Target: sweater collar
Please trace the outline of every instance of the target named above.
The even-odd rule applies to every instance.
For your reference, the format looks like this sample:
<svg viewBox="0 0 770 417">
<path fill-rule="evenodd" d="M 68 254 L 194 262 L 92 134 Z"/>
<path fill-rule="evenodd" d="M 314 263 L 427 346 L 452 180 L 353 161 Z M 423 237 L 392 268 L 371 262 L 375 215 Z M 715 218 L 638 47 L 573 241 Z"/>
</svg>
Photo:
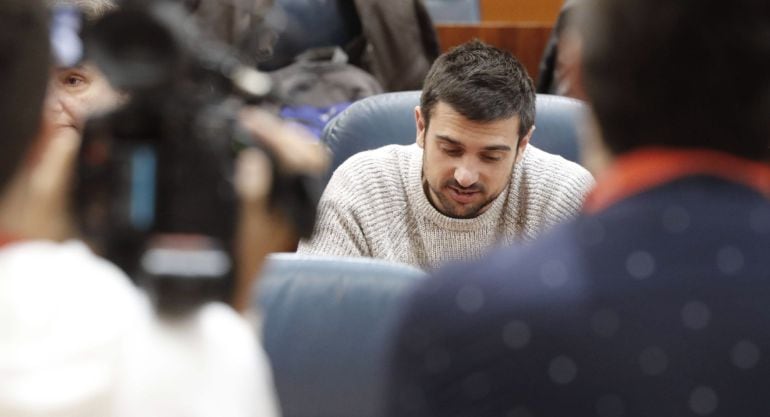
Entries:
<svg viewBox="0 0 770 417">
<path fill-rule="evenodd" d="M 495 229 L 501 218 L 511 187 L 507 187 L 491 204 L 488 209 L 478 216 L 470 219 L 461 219 L 449 217 L 437 210 L 429 200 L 424 191 L 422 179 L 422 149 L 415 144 L 410 146 L 409 167 L 407 182 L 407 193 L 412 206 L 416 208 L 416 213 L 419 217 L 424 218 L 441 228 L 456 231 L 470 231 L 485 228 Z"/>
<path fill-rule="evenodd" d="M 661 185 L 684 177 L 696 175 L 706 175 L 713 176 L 748 186 L 769 197 L 770 197 L 770 166 L 722 152 L 704 149 L 679 149 L 656 147 L 648 147 L 622 155 L 598 178 L 597 185 L 588 197 L 584 205 L 584 212 L 591 214 L 601 211 L 624 199 Z"/>
</svg>

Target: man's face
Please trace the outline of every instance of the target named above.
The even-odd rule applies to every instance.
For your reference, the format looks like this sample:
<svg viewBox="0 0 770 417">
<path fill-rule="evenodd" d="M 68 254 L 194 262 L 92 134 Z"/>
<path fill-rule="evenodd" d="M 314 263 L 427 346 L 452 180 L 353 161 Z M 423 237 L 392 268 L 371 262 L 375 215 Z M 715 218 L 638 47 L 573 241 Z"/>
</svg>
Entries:
<svg viewBox="0 0 770 417">
<path fill-rule="evenodd" d="M 53 69 L 49 84 L 48 96 L 46 101 L 47 115 L 52 126 L 58 130 L 73 130 L 81 134 L 86 120 L 91 115 L 106 112 L 118 106 L 123 100 L 123 96 L 112 88 L 104 75 L 93 65 L 86 63 L 75 67 L 57 68 Z"/>
<path fill-rule="evenodd" d="M 467 119 L 446 103 L 438 102 L 431 115 L 429 126 L 426 129 L 424 115 L 418 106 L 415 110 L 417 129 L 417 143 L 423 150 L 423 183 L 426 194 L 435 208 L 447 216 L 457 218 L 473 218 L 483 213 L 495 199 L 508 185 L 513 167 L 521 158 L 534 128 L 519 142 L 519 117 L 515 116 L 507 119 L 489 122 L 476 122 Z"/>
</svg>

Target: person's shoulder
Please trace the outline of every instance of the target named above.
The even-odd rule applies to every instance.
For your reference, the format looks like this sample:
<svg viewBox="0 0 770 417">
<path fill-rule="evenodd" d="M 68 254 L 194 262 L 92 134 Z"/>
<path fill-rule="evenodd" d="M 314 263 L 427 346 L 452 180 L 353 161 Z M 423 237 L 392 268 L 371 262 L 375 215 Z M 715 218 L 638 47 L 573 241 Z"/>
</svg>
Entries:
<svg viewBox="0 0 770 417">
<path fill-rule="evenodd" d="M 277 416 L 276 405 L 269 362 L 259 343 L 255 328 L 229 306 L 216 302 L 203 305 L 198 310 L 182 320 L 151 320 L 129 347 L 125 365 L 125 382 L 121 387 L 118 405 L 122 412 L 120 416 L 156 415 L 159 410 L 171 410 L 180 415 L 213 415 L 233 417 L 260 416 Z M 173 393 L 168 391 L 168 387 L 174 387 Z"/>
<path fill-rule="evenodd" d="M 53 281 L 63 280 L 72 286 L 80 284 L 86 285 L 122 287 L 126 290 L 133 290 L 133 286 L 127 276 L 118 267 L 104 259 L 97 256 L 84 244 L 78 241 L 57 242 L 40 240 L 34 241 L 24 241 L 6 246 L 0 252 L 0 268 L 6 277 L 22 274 L 30 279 L 43 279 Z"/>
<path fill-rule="evenodd" d="M 411 304 L 420 308 L 431 308 L 455 310 L 457 314 L 477 313 L 483 310 L 494 311 L 496 305 L 501 308 L 511 304 L 531 305 L 534 301 L 547 303 L 555 296 L 569 295 L 580 282 L 580 247 L 578 243 L 578 222 L 574 220 L 556 226 L 532 243 L 498 247 L 479 260 L 471 262 L 461 262 L 447 265 L 433 273 L 414 294 L 417 299 Z M 478 300 L 478 311 L 465 311 L 473 308 L 473 299 Z"/>
<path fill-rule="evenodd" d="M 0 250 L 0 287 L 7 289 L 5 296 L 22 300 L 30 306 L 36 306 L 41 315 L 54 314 L 56 309 L 66 310 L 58 319 L 94 323 L 97 327 L 110 320 L 116 330 L 122 326 L 117 322 L 130 322 L 146 308 L 146 302 L 142 294 L 123 271 L 113 264 L 97 256 L 82 242 L 70 241 L 61 243 L 48 241 L 28 241 L 7 246 Z"/>
<path fill-rule="evenodd" d="M 528 174 L 540 176 L 553 182 L 557 182 L 570 179 L 593 184 L 593 177 L 584 167 L 559 155 L 549 153 L 538 148 L 532 145 L 528 145 L 525 151 L 525 156 L 522 161 L 523 167 Z"/>
<path fill-rule="evenodd" d="M 45 380 L 49 382 L 34 400 L 37 411 L 54 404 L 70 404 L 73 410 L 78 409 L 89 415 L 99 415 L 101 400 L 114 392 L 120 384 L 122 362 L 125 358 L 126 347 L 149 314 L 139 293 L 120 270 L 95 256 L 80 242 L 26 241 L 4 246 L 0 251 L 0 328 L 13 330 L 0 333 L 0 348 L 4 353 L 0 366 L 0 379 L 7 378 L 11 389 L 0 402 L 0 408 L 10 403 L 26 409 L 25 398 L 30 396 L 15 381 Z M 6 372 L 17 367 L 19 372 Z M 26 365 L 18 368 L 18 362 Z"/>
<path fill-rule="evenodd" d="M 410 165 L 420 158 L 419 149 L 416 145 L 388 145 L 383 147 L 358 153 L 348 159 L 336 169 L 329 182 L 326 192 L 335 192 L 340 189 L 347 194 L 352 193 L 356 194 L 391 193 L 403 194 L 406 183 Z"/>
<path fill-rule="evenodd" d="M 202 306 L 198 314 L 199 334 L 210 352 L 217 352 L 211 356 L 211 360 L 229 364 L 235 369 L 242 367 L 245 363 L 252 367 L 259 368 L 254 371 L 269 377 L 270 370 L 267 364 L 267 360 L 255 334 L 261 328 L 261 317 L 255 315 L 250 321 L 227 305 L 222 303 L 213 302 Z"/>
<path fill-rule="evenodd" d="M 575 244 L 576 227 L 571 223 L 558 226 L 532 244 L 503 247 L 496 249 L 477 261 L 449 264 L 434 272 L 408 295 L 398 316 L 399 324 L 399 340 L 408 341 L 417 338 L 427 344 L 445 346 L 449 342 L 467 346 L 469 335 L 478 335 L 486 325 L 501 320 L 513 320 L 517 317 L 525 317 L 535 311 L 548 311 L 582 303 L 580 299 L 586 296 L 586 280 L 581 269 L 581 247 Z M 404 349 L 412 349 L 405 344 Z"/>
<path fill-rule="evenodd" d="M 467 263 L 458 268 L 448 268 L 437 275 L 443 275 L 468 276 L 470 280 L 476 280 L 480 285 L 503 286 L 516 286 L 525 284 L 527 280 L 527 275 L 539 275 L 542 266 L 558 258 L 563 263 L 568 263 L 574 260 L 573 254 L 579 249 L 576 243 L 576 234 L 577 220 L 572 220 L 556 226 L 531 243 L 522 243 L 494 248 L 478 262 Z"/>
<path fill-rule="evenodd" d="M 217 302 L 212 302 L 202 306 L 196 314 L 195 320 L 197 328 L 196 333 L 200 338 L 200 343 L 205 346 L 208 353 L 207 360 L 217 362 L 223 367 L 228 366 L 234 371 L 246 364 L 251 367 L 258 367 L 260 372 L 270 372 L 265 367 L 265 360 L 255 334 L 258 323 L 251 324 L 247 319 L 225 304 Z"/>
<path fill-rule="evenodd" d="M 400 163 L 409 159 L 415 155 L 419 148 L 415 145 L 401 145 L 393 144 L 378 148 L 357 153 L 353 155 L 340 165 L 335 172 L 361 172 L 362 170 L 366 172 L 386 172 L 393 169 Z"/>
<path fill-rule="evenodd" d="M 213 342 L 224 340 L 241 339 L 243 345 L 248 345 L 254 343 L 252 325 L 243 316 L 239 314 L 229 306 L 225 304 L 217 302 L 213 302 L 202 306 L 198 314 L 198 319 L 201 327 L 203 336 Z"/>
<path fill-rule="evenodd" d="M 573 177 L 577 178 L 584 177 L 592 178 L 591 174 L 583 167 L 577 163 L 569 160 L 560 155 L 549 153 L 531 144 L 527 146 L 525 155 L 522 161 L 524 167 L 529 173 L 547 174 L 550 176 L 569 177 Z"/>
</svg>

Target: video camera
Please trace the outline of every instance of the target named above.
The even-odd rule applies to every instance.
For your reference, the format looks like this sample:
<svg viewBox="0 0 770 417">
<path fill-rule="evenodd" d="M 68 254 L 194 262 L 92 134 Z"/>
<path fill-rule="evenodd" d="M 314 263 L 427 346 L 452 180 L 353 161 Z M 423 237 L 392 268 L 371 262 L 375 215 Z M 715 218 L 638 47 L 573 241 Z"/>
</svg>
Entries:
<svg viewBox="0 0 770 417">
<path fill-rule="evenodd" d="M 131 97 L 126 104 L 114 112 L 89 120 L 85 129 L 77 171 L 75 189 L 75 213 L 87 240 L 149 290 L 157 308 L 162 313 L 183 314 L 210 300 L 231 300 L 235 265 L 233 250 L 237 204 L 233 181 L 235 159 L 239 151 L 259 144 L 239 125 L 238 114 L 244 105 L 257 103 L 271 92 L 269 77 L 241 63 L 237 53 L 225 44 L 204 36 L 190 13 L 181 5 L 171 1 L 135 1 L 123 2 L 120 9 L 84 26 L 82 38 L 86 58 L 100 67 L 115 88 Z M 315 220 L 315 210 L 321 191 L 321 180 L 310 176 L 287 174 L 274 162 L 270 203 L 290 220 L 301 237 L 310 236 Z"/>
</svg>

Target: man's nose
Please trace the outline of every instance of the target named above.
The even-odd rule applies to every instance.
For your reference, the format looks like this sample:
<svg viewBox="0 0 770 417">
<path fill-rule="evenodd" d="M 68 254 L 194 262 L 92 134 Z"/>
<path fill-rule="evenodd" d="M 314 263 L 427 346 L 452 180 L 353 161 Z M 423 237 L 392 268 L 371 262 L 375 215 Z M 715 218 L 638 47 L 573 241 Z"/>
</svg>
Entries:
<svg viewBox="0 0 770 417">
<path fill-rule="evenodd" d="M 475 184 L 478 180 L 478 173 L 474 168 L 463 165 L 461 165 L 455 168 L 454 177 L 458 184 L 462 187 L 469 187 Z"/>
</svg>

